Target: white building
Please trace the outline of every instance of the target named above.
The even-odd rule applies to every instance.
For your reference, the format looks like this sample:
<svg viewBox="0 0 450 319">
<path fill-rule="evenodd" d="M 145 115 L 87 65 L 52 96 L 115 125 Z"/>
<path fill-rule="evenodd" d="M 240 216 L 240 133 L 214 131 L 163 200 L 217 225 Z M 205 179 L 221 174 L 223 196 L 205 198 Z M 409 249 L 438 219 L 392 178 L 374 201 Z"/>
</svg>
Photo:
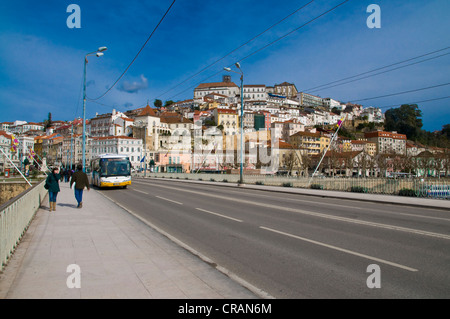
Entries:
<svg viewBox="0 0 450 319">
<path fill-rule="evenodd" d="M 369 122 L 384 122 L 385 118 L 385 116 L 381 109 L 379 108 L 373 107 L 369 107 L 363 109 L 360 114 L 361 117 L 367 116 Z"/>
<path fill-rule="evenodd" d="M 244 99 L 245 100 L 267 100 L 268 95 L 267 94 L 265 85 L 244 85 L 243 91 Z"/>
<path fill-rule="evenodd" d="M 94 157 L 104 153 L 110 153 L 126 155 L 128 156 L 130 160 L 133 167 L 138 167 L 143 156 L 143 144 L 141 139 L 134 138 L 125 136 L 108 136 L 104 137 L 98 137 L 92 138 L 91 151 L 92 157 Z"/>
<path fill-rule="evenodd" d="M 103 115 L 98 115 L 90 120 L 90 136 L 94 137 L 98 137 L 114 135 L 113 133 L 118 129 L 114 124 L 120 124 L 115 122 L 120 118 L 129 118 L 121 112 L 117 112 L 114 108 L 112 113 L 102 114 Z"/>
<path fill-rule="evenodd" d="M 324 108 L 325 107 L 329 109 L 327 110 L 331 110 L 336 107 L 338 110 L 342 110 L 342 107 L 340 102 L 331 98 L 323 98 L 322 100 Z"/>
<path fill-rule="evenodd" d="M 227 77 L 224 77 L 223 82 L 203 83 L 199 84 L 194 90 L 194 103 L 203 103 L 203 98 L 206 96 L 214 93 L 223 95 L 227 97 L 235 97 L 240 95 L 240 88 Z"/>
</svg>

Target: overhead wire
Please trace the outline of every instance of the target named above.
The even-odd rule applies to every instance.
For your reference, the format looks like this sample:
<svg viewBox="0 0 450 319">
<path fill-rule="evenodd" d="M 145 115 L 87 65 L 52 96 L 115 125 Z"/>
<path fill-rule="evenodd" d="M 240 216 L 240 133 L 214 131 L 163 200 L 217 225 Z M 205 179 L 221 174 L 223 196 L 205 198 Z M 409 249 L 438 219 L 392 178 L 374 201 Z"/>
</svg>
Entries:
<svg viewBox="0 0 450 319">
<path fill-rule="evenodd" d="M 367 74 L 381 70 L 387 68 L 394 66 L 411 61 L 417 59 L 430 55 L 450 49 L 450 47 L 445 47 L 445 48 L 437 50 L 424 54 L 411 58 L 401 61 L 388 65 L 384 66 L 368 71 L 352 76 L 330 82 L 325 84 L 310 88 L 306 89 L 305 92 L 312 92 L 316 91 L 316 89 L 323 87 L 329 86 L 329 85 L 344 81 Z"/>
<path fill-rule="evenodd" d="M 113 84 L 113 85 L 108 88 L 107 91 L 98 97 L 93 99 L 89 98 L 87 98 L 91 101 L 94 101 L 100 99 L 106 95 L 120 80 L 125 74 L 131 66 L 135 61 L 145 47 L 156 31 L 166 16 L 169 12 L 176 1 L 177 0 L 173 0 L 173 1 L 162 17 L 158 23 L 155 27 L 150 35 L 140 49 L 136 55 L 127 67 Z"/>
<path fill-rule="evenodd" d="M 185 83 L 189 80 L 202 73 L 211 67 L 216 64 L 230 55 L 256 39 L 261 36 L 268 31 L 287 19 L 296 13 L 302 10 L 316 0 L 312 0 L 294 11 L 285 17 L 269 27 L 262 32 L 252 38 L 236 48 L 231 51 L 219 59 L 205 67 L 196 73 L 181 82 L 163 93 L 156 97 L 157 98 L 158 98 L 164 95 Z"/>
<path fill-rule="evenodd" d="M 319 15 L 300 26 L 290 31 L 282 36 L 262 47 L 246 56 L 238 61 L 236 62 L 241 62 L 258 53 L 288 36 L 304 27 L 317 20 L 327 14 L 335 10 L 339 7 L 343 5 L 350 0 L 345 0 L 332 8 L 327 10 Z M 223 68 L 221 70 L 212 75 L 200 82 L 194 85 L 189 87 L 183 91 L 178 93 L 174 95 L 169 98 L 170 99 L 179 95 L 195 87 L 199 84 L 223 72 Z M 232 65 L 228 66 L 231 67 Z"/>
<path fill-rule="evenodd" d="M 450 98 L 450 96 L 445 96 L 447 97 L 443 97 L 430 99 L 420 101 L 404 103 L 400 104 L 397 104 L 386 106 L 377 107 L 380 109 L 389 108 L 391 108 L 396 106 L 400 106 L 406 104 L 416 104 L 430 102 L 439 100 L 448 99 Z"/>
<path fill-rule="evenodd" d="M 425 62 L 445 56 L 450 55 L 450 53 L 446 53 L 441 55 L 412 63 L 394 68 L 389 70 L 384 71 L 369 75 L 356 79 L 355 79 L 341 83 L 336 84 L 322 88 L 317 90 L 307 91 L 305 89 L 305 92 L 312 93 L 321 91 L 335 87 L 351 83 L 365 79 L 390 72 L 407 67 Z"/>
<path fill-rule="evenodd" d="M 432 86 L 428 87 L 411 90 L 407 91 L 390 94 L 379 96 L 368 98 L 359 99 L 348 101 L 348 103 L 359 102 L 364 101 L 377 99 L 399 95 L 421 91 L 431 89 L 445 86 L 450 85 L 450 81 L 449 83 L 445 83 Z"/>
</svg>

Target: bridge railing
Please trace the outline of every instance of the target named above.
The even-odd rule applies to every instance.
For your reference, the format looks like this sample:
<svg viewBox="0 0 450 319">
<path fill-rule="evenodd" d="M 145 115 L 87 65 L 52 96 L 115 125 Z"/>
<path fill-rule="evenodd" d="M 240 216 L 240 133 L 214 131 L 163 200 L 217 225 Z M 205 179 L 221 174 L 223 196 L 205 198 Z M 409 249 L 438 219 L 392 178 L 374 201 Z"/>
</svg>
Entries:
<svg viewBox="0 0 450 319">
<path fill-rule="evenodd" d="M 353 192 L 360 192 L 376 194 L 382 194 L 442 199 L 446 199 L 450 200 L 450 178 L 429 178 L 425 179 L 417 178 L 382 178 L 368 177 L 364 178 L 346 177 L 315 177 L 312 179 L 308 177 L 287 176 L 265 175 L 250 175 L 244 174 L 244 183 L 272 186 L 308 188 L 314 188 L 326 190 Z M 222 174 L 200 173 L 151 173 L 147 172 L 144 176 L 151 177 L 174 179 L 179 179 L 237 183 L 239 180 L 239 174 Z M 136 173 L 135 176 L 143 177 L 144 173 Z"/>
<path fill-rule="evenodd" d="M 3 270 L 15 249 L 28 228 L 35 214 L 38 210 L 48 191 L 44 187 L 44 180 L 39 183 L 34 185 L 19 195 L 0 206 L 0 270 Z"/>
</svg>

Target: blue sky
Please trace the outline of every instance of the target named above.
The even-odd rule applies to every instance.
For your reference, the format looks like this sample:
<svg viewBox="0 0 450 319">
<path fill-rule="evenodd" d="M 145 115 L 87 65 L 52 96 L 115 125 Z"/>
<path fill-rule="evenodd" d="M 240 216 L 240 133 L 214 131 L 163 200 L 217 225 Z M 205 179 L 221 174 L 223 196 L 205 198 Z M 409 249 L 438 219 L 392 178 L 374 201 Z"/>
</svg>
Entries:
<svg viewBox="0 0 450 319">
<path fill-rule="evenodd" d="M 221 81 L 223 67 L 241 61 L 245 84 L 264 84 L 269 86 L 286 81 L 294 83 L 299 91 L 306 91 L 311 88 L 445 48 L 450 47 L 450 0 L 350 0 L 330 13 L 301 28 L 262 50 L 258 50 L 339 4 L 344 0 L 316 0 L 251 42 L 227 56 L 231 52 L 310 1 L 236 0 L 177 0 L 158 29 L 121 80 L 102 99 L 87 102 L 87 118 L 116 109 L 124 111 L 144 106 L 156 99 L 176 101 L 193 98 L 193 90 L 199 83 Z M 103 57 L 90 56 L 87 71 L 87 94 L 91 99 L 100 96 L 116 81 L 138 52 L 173 0 L 120 1 L 54 0 L 30 1 L 3 1 L 0 5 L 0 122 L 20 120 L 31 122 L 44 121 L 50 111 L 54 120 L 71 120 L 82 115 L 83 56 L 101 46 L 109 47 Z M 450 54 L 428 61 L 343 85 L 312 92 L 323 97 L 330 97 L 344 102 L 370 98 L 450 83 Z M 450 85 L 415 92 L 359 102 L 365 106 L 383 107 L 450 96 Z M 442 125 L 450 123 L 450 98 L 418 104 L 423 114 L 424 130 L 440 130 Z M 365 23 L 369 15 L 366 11 L 369 4 L 378 4 L 381 9 L 381 29 L 369 29 Z M 65 11 L 72 2 L 81 7 L 81 29 L 68 29 L 66 22 L 70 14 Z M 226 55 L 226 57 L 198 75 L 192 76 Z M 450 52 L 446 50 L 426 57 L 430 58 Z M 232 80 L 239 85 L 238 76 L 232 72 Z"/>
</svg>

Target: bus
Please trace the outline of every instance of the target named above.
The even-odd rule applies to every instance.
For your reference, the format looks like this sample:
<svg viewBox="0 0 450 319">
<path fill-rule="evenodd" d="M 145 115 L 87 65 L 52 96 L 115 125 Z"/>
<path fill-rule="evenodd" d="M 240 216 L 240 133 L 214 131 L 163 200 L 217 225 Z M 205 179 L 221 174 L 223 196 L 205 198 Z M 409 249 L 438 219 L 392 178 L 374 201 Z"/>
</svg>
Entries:
<svg viewBox="0 0 450 319">
<path fill-rule="evenodd" d="M 131 163 L 128 157 L 129 156 L 117 154 L 104 154 L 96 156 L 90 163 L 91 179 L 92 184 L 101 188 L 104 187 L 121 187 L 125 188 L 129 185 L 131 185 Z"/>
</svg>

